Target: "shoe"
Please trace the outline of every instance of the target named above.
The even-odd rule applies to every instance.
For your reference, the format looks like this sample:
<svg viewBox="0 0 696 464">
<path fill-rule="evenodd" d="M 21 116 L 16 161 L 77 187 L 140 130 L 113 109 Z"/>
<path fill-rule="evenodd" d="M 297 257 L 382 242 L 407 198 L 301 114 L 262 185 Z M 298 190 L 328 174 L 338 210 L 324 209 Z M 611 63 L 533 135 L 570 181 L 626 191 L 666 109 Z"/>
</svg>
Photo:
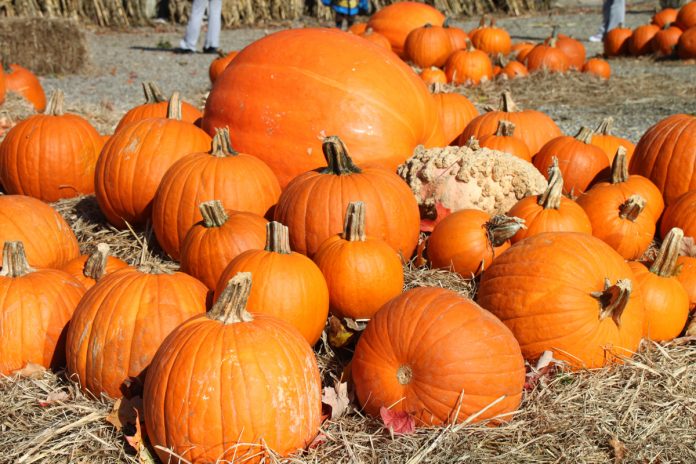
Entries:
<svg viewBox="0 0 696 464">
<path fill-rule="evenodd" d="M 595 34 L 597 35 L 590 36 L 589 39 L 590 42 L 601 42 L 603 41 L 603 37 L 602 34 Z"/>
<path fill-rule="evenodd" d="M 216 47 L 206 47 L 203 49 L 203 53 L 208 54 L 218 54 L 220 53 L 220 49 Z"/>
<path fill-rule="evenodd" d="M 173 52 L 177 54 L 190 54 L 195 53 L 195 51 L 190 49 L 182 48 L 179 47 L 174 49 Z"/>
</svg>

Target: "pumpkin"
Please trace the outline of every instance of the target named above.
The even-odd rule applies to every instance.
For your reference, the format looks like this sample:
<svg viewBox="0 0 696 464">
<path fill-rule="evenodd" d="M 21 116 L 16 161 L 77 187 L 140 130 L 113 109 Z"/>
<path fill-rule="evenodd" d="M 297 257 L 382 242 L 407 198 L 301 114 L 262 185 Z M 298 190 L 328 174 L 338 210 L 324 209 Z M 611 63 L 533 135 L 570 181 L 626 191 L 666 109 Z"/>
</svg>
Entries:
<svg viewBox="0 0 696 464">
<path fill-rule="evenodd" d="M 513 44 L 511 48 L 511 54 L 514 56 L 515 60 L 521 63 L 525 63 L 527 56 L 535 46 L 535 44 L 528 42 L 518 42 L 520 43 Z"/>
<path fill-rule="evenodd" d="M 635 145 L 627 139 L 612 135 L 613 124 L 614 120 L 610 115 L 602 120 L 594 131 L 592 135 L 590 143 L 602 149 L 607 156 L 610 164 L 614 162 L 615 156 L 619 147 L 623 147 L 625 152 L 626 161 L 629 163 L 635 149 Z"/>
<path fill-rule="evenodd" d="M 144 224 L 151 216 L 152 203 L 159 185 L 166 172 L 175 162 L 191 153 L 203 152 L 210 147 L 211 139 L 206 133 L 192 124 L 181 120 L 181 106 L 176 92 L 170 100 L 168 118 L 150 118 L 132 122 L 117 131 L 104 146 L 96 166 L 95 175 L 95 191 L 98 204 L 108 221 L 117 228 L 126 228 L 128 224 L 135 227 Z"/>
<path fill-rule="evenodd" d="M 63 92 L 57 89 L 52 95 L 46 113 L 34 115 L 20 122 L 8 131 L 4 139 L 0 144 L 0 180 L 6 193 L 28 195 L 46 202 L 92 193 L 94 189 L 94 173 L 96 161 L 102 147 L 102 141 L 97 131 L 87 120 L 77 115 L 63 113 Z"/>
<path fill-rule="evenodd" d="M 680 8 L 677 16 L 675 25 L 684 31 L 686 31 L 696 26 L 696 2 L 691 1 Z"/>
<path fill-rule="evenodd" d="M 412 30 L 407 37 L 404 46 L 404 54 L 412 63 L 421 68 L 426 68 L 432 66 L 440 67 L 444 65 L 452 51 L 450 36 L 448 32 L 441 26 L 434 26 L 428 23 L 418 28 Z"/>
<path fill-rule="evenodd" d="M 578 40 L 563 34 L 558 34 L 556 25 L 554 27 L 551 36 L 543 42 L 548 46 L 555 37 L 556 41 L 556 47 L 564 53 L 568 59 L 569 65 L 569 69 L 581 70 L 582 69 L 586 59 L 586 51 L 584 45 Z"/>
<path fill-rule="evenodd" d="M 495 19 L 491 18 L 490 22 L 488 27 L 479 28 L 476 33 L 472 35 L 471 40 L 475 48 L 485 52 L 491 55 L 495 55 L 501 53 L 504 55 L 508 55 L 511 51 L 512 44 L 509 33 L 504 29 L 496 27 Z"/>
<path fill-rule="evenodd" d="M 559 166 L 564 178 L 564 193 L 572 195 L 578 195 L 586 191 L 590 185 L 603 176 L 607 176 L 609 169 L 609 161 L 603 150 L 591 144 L 592 131 L 583 126 L 574 137 L 568 136 L 561 136 L 553 139 L 545 144 L 533 158 L 534 165 L 542 172 L 548 170 L 554 156 L 558 158 Z"/>
<path fill-rule="evenodd" d="M 421 79 L 429 86 L 436 84 L 447 84 L 447 77 L 445 72 L 438 68 L 432 67 L 422 70 L 420 74 Z"/>
<path fill-rule="evenodd" d="M 619 24 L 619 26 L 611 30 L 606 33 L 603 41 L 604 53 L 607 57 L 619 56 L 627 54 L 629 45 L 633 32 L 630 28 L 623 28 L 623 24 Z"/>
<path fill-rule="evenodd" d="M 458 84 L 475 85 L 493 78 L 493 65 L 488 55 L 483 51 L 474 49 L 472 43 L 467 41 L 467 48 L 453 52 L 448 58 L 444 69 L 449 82 L 453 84 Z"/>
<path fill-rule="evenodd" d="M 507 153 L 529 162 L 531 162 L 531 155 L 529 149 L 524 141 L 514 135 L 515 129 L 514 123 L 501 119 L 498 123 L 498 128 L 495 134 L 483 136 L 479 141 L 480 146 Z"/>
<path fill-rule="evenodd" d="M 68 374 L 75 380 L 79 380 L 82 389 L 98 397 L 103 393 L 112 398 L 117 398 L 137 392 L 137 386 L 144 381 L 146 370 L 159 346 L 169 333 L 189 318 L 205 312 L 208 289 L 196 279 L 184 273 L 150 273 L 143 269 L 127 267 L 105 276 L 87 293 L 76 308 L 67 332 L 66 349 Z"/>
<path fill-rule="evenodd" d="M 404 282 L 403 267 L 399 256 L 385 241 L 367 236 L 365 232 L 365 215 L 366 205 L 362 202 L 351 202 L 347 209 L 343 232 L 327 239 L 322 243 L 314 256 L 314 261 L 325 277 L 329 293 L 330 313 L 339 318 L 370 319 L 383 304 L 402 292 Z"/>
<path fill-rule="evenodd" d="M 128 266 L 128 264 L 116 257 L 109 255 L 110 249 L 109 245 L 105 243 L 99 243 L 96 248 L 96 251 L 91 254 L 85 254 L 65 264 L 61 269 L 74 277 L 87 289 L 89 289 L 94 286 L 96 282 L 106 275 Z"/>
<path fill-rule="evenodd" d="M 696 256 L 693 249 L 694 239 L 690 237 L 684 240 L 684 243 L 690 242 L 690 249 L 688 254 L 677 257 L 677 269 L 678 271 L 677 278 L 689 295 L 690 309 L 692 312 L 696 307 Z"/>
<path fill-rule="evenodd" d="M 466 278 L 478 275 L 488 268 L 497 256 L 510 247 L 509 239 L 525 226 L 524 221 L 518 218 L 498 215 L 492 217 L 486 212 L 473 209 L 464 209 L 455 212 L 446 217 L 436 225 L 428 241 L 427 250 L 428 257 L 433 267 L 450 269 Z"/>
<path fill-rule="evenodd" d="M 583 73 L 587 73 L 592 74 L 602 79 L 608 80 L 611 75 L 611 68 L 608 62 L 600 58 L 591 58 L 585 63 L 583 65 L 581 69 Z"/>
<path fill-rule="evenodd" d="M 696 25 L 683 32 L 683 33 L 679 38 L 677 45 L 677 52 L 678 56 L 682 59 L 696 59 Z"/>
<path fill-rule="evenodd" d="M 322 166 L 320 134 L 337 134 L 352 148 L 358 163 L 374 162 L 393 170 L 409 156 L 418 144 L 436 146 L 445 144 L 442 129 L 438 123 L 436 106 L 423 81 L 403 62 L 390 52 L 376 47 L 366 47 L 363 38 L 333 29 L 306 28 L 282 31 L 267 36 L 246 47 L 233 61 L 211 91 L 205 106 L 203 128 L 212 135 L 215 128 L 229 127 L 233 145 L 238 151 L 259 157 L 274 171 L 282 187 L 299 174 Z"/>
<path fill-rule="evenodd" d="M 367 23 L 365 22 L 356 22 L 348 28 L 348 32 L 358 35 L 362 34 L 363 33 L 367 30 Z"/>
<path fill-rule="evenodd" d="M 656 25 L 660 28 L 663 28 L 668 25 L 676 22 L 678 14 L 678 10 L 673 8 L 665 8 L 660 11 L 655 13 L 651 19 L 651 23 Z"/>
<path fill-rule="evenodd" d="M 77 239 L 71 228 L 59 213 L 47 204 L 34 198 L 21 195 L 0 195 L 0 242 L 15 241 L 22 241 L 29 264 L 37 268 L 51 268 L 58 269 L 79 256 L 79 247 Z"/>
<path fill-rule="evenodd" d="M 570 62 L 567 56 L 557 45 L 557 39 L 552 38 L 547 44 L 537 44 L 529 53 L 526 57 L 525 64 L 530 72 L 540 71 L 553 72 L 566 72 L 570 67 Z"/>
<path fill-rule="evenodd" d="M 689 314 L 689 295 L 677 277 L 676 263 L 683 236 L 683 230 L 674 227 L 666 236 L 655 259 L 648 269 L 644 264 L 635 261 L 629 263 L 640 289 L 645 306 L 645 314 L 643 336 L 655 341 L 669 341 L 679 336 L 686 324 Z"/>
<path fill-rule="evenodd" d="M 223 271 L 217 285 L 214 300 L 218 299 L 226 287 L 228 280 L 240 272 L 251 272 L 255 277 L 255 284 L 248 299 L 250 307 L 282 319 L 297 328 L 310 345 L 314 345 L 320 337 L 326 323 L 329 307 L 329 297 L 327 283 L 321 271 L 314 262 L 305 256 L 291 250 L 287 227 L 277 222 L 271 222 L 266 225 L 266 244 L 263 250 L 248 250 L 235 257 Z"/>
<path fill-rule="evenodd" d="M 659 27 L 653 24 L 648 24 L 637 27 L 633 32 L 631 38 L 628 44 L 628 50 L 631 55 L 636 56 L 649 54 L 652 50 L 652 41 L 654 37 L 660 29 Z"/>
<path fill-rule="evenodd" d="M 153 82 L 143 82 L 142 85 L 146 102 L 131 109 L 121 118 L 114 132 L 117 132 L 128 124 L 137 121 L 150 118 L 164 118 L 169 117 L 169 102 L 162 94 L 158 86 Z M 199 122 L 202 116 L 201 112 L 191 104 L 182 101 L 179 119 L 186 122 L 195 123 Z"/>
<path fill-rule="evenodd" d="M 523 198 L 511 208 L 507 215 L 522 219 L 526 227 L 519 230 L 510 240 L 513 245 L 523 239 L 546 232 L 575 232 L 592 234 L 592 225 L 585 211 L 574 201 L 562 195 L 563 185 L 563 178 L 556 158 L 549 168 L 548 176 L 549 180 L 547 189 L 540 195 Z"/>
<path fill-rule="evenodd" d="M 209 67 L 209 77 L 211 84 L 214 84 L 218 76 L 226 69 L 229 64 L 240 51 L 232 51 L 227 53 L 220 50 L 218 52 L 218 57 L 212 61 Z"/>
<path fill-rule="evenodd" d="M 469 123 L 460 137 L 458 144 L 463 146 L 472 137 L 479 139 L 486 135 L 494 134 L 497 130 L 499 120 L 506 120 L 515 124 L 516 130 L 516 136 L 524 140 L 532 154 L 537 153 L 545 143 L 554 138 L 562 135 L 561 130 L 550 117 L 541 112 L 533 110 L 521 110 L 514 102 L 510 93 L 506 91 L 502 94 L 501 103 L 498 110 L 493 110 L 476 117 Z"/>
<path fill-rule="evenodd" d="M 429 23 L 435 26 L 442 26 L 445 20 L 445 16 L 432 6 L 417 2 L 407 1 L 388 5 L 374 13 L 368 22 L 367 26 L 388 38 L 395 53 L 401 57 L 405 57 L 405 44 L 408 34 L 413 30 Z"/>
<path fill-rule="evenodd" d="M 166 172 L 157 189 L 152 206 L 152 225 L 159 244 L 174 259 L 179 259 L 181 243 L 191 227 L 202 218 L 199 209 L 200 202 L 216 199 L 223 201 L 227 208 L 242 212 L 250 212 L 263 217 L 277 201 L 280 195 L 280 186 L 273 172 L 264 162 L 253 156 L 237 152 L 231 147 L 228 129 L 218 129 L 208 152 L 192 153 L 175 162 Z"/>
<path fill-rule="evenodd" d="M 376 32 L 370 28 L 358 35 L 361 37 L 387 50 L 391 51 L 391 44 L 388 39 L 384 36 Z"/>
<path fill-rule="evenodd" d="M 275 220 L 288 225 L 292 249 L 307 256 L 312 257 L 322 242 L 342 230 L 344 212 L 351 201 L 364 201 L 368 207 L 366 233 L 370 236 L 384 240 L 408 260 L 415 249 L 419 234 L 419 212 L 415 197 L 405 182 L 395 173 L 376 167 L 358 167 L 353 162 L 340 138 L 333 136 L 324 139 L 323 148 L 327 165 L 324 169 L 307 172 L 293 180 L 282 193 L 275 211 Z"/>
<path fill-rule="evenodd" d="M 670 204 L 681 195 L 689 190 L 696 189 L 696 178 L 693 167 L 696 162 L 696 116 L 685 114 L 675 114 L 664 119 L 649 128 L 643 135 L 637 144 L 629 166 L 629 171 L 633 174 L 638 174 L 648 178 L 658 187 L 662 193 L 666 204 Z"/>
<path fill-rule="evenodd" d="M 501 74 L 505 75 L 509 79 L 528 76 L 529 72 L 525 65 L 522 62 L 514 61 L 509 61 L 502 67 Z"/>
<path fill-rule="evenodd" d="M 433 94 L 438 107 L 446 143 L 448 144 L 456 140 L 470 121 L 474 118 L 479 115 L 479 112 L 466 96 L 453 92 L 451 93 L 439 92 Z"/>
<path fill-rule="evenodd" d="M 668 231 L 673 228 L 677 227 L 683 230 L 685 236 L 696 239 L 696 216 L 694 213 L 696 206 L 696 190 L 690 190 L 674 201 L 665 209 L 664 214 L 660 223 L 661 229 L 661 236 L 665 237 Z"/>
<path fill-rule="evenodd" d="M 571 368 L 598 368 L 633 355 L 639 346 L 643 330 L 644 306 L 630 268 L 621 256 L 600 240 L 588 234 L 572 232 L 546 232 L 520 241 L 496 259 L 483 275 L 478 289 L 477 302 L 502 320 L 511 330 L 519 342 L 524 358 L 531 362 L 535 361 L 547 350 L 552 351 L 554 358 L 567 362 Z"/>
<path fill-rule="evenodd" d="M 381 308 L 370 321 L 359 339 L 353 358 L 351 371 L 358 401 L 368 415 L 379 416 L 382 407 L 405 412 L 413 416 L 418 425 L 440 425 L 466 421 L 481 421 L 504 415 L 491 423 L 509 420 L 510 416 L 519 406 L 525 381 L 525 369 L 519 346 L 513 335 L 499 320 L 472 301 L 446 289 L 438 288 L 416 288 L 396 297 Z"/>
<path fill-rule="evenodd" d="M 674 52 L 674 50 L 677 45 L 682 34 L 682 30 L 675 26 L 665 25 L 661 30 L 656 33 L 651 43 L 652 51 L 658 55 L 667 56 L 671 56 Z"/>
<path fill-rule="evenodd" d="M 454 51 L 466 48 L 467 46 L 466 41 L 469 37 L 467 33 L 463 29 L 453 26 L 449 22 L 447 18 L 443 24 L 443 27 L 448 34 L 450 39 L 451 50 Z"/>
<path fill-rule="evenodd" d="M 223 204 L 219 199 L 201 203 L 199 207 L 203 220 L 193 225 L 183 240 L 181 250 L 181 271 L 188 273 L 202 282 L 211 290 L 215 289 L 226 266 L 236 257 L 243 252 L 252 249 L 263 249 L 266 241 L 266 226 L 267 222 L 264 218 L 252 213 L 225 210 Z"/>
<path fill-rule="evenodd" d="M 64 365 L 65 355 L 65 342 L 64 331 L 78 303 L 85 292 L 85 288 L 74 277 L 60 270 L 48 269 L 35 270 L 29 266 L 22 242 L 16 241 L 5 241 L 3 248 L 3 259 L 0 274 L 0 369 L 0 375 L 8 375 L 30 363 L 57 369 Z"/>
<path fill-rule="evenodd" d="M 147 373 L 143 402 L 145 419 L 149 440 L 156 449 L 162 462 L 167 462 L 172 455 L 164 449 L 172 448 L 176 455 L 192 463 L 202 463 L 218 461 L 256 463 L 265 457 L 267 448 L 286 456 L 308 445 L 318 432 L 322 417 L 321 397 L 322 387 L 315 355 L 297 330 L 278 318 L 263 313 L 270 308 L 254 306 L 252 300 L 247 303 L 250 287 L 255 288 L 258 282 L 247 273 L 234 278 L 208 314 L 201 314 L 184 322 L 167 337 L 157 352 Z M 201 406 L 205 404 L 211 405 L 203 415 Z"/>
<path fill-rule="evenodd" d="M 9 64 L 4 70 L 6 90 L 10 92 L 14 92 L 19 94 L 33 105 L 34 109 L 38 112 L 43 112 L 46 107 L 46 97 L 42 86 L 36 75 L 27 69 L 17 64 Z"/>
</svg>

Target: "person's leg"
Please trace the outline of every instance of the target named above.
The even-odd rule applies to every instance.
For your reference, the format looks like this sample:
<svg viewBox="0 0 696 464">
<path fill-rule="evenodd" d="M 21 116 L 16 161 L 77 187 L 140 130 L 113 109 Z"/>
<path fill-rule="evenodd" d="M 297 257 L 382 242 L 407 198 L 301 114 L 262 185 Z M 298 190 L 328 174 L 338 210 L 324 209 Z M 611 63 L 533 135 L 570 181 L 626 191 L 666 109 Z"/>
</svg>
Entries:
<svg viewBox="0 0 696 464">
<path fill-rule="evenodd" d="M 180 41 L 180 48 L 183 49 L 195 51 L 200 31 L 202 21 L 206 8 L 207 0 L 193 0 L 192 10 L 188 22 L 184 38 Z"/>
<path fill-rule="evenodd" d="M 345 15 L 336 11 L 335 14 L 335 22 L 336 26 L 338 29 L 342 29 L 343 25 L 343 22 L 346 17 Z"/>
<path fill-rule="evenodd" d="M 219 41 L 221 26 L 221 16 L 222 0 L 209 0 L 208 13 L 208 27 L 204 47 L 218 49 L 219 47 Z"/>
<path fill-rule="evenodd" d="M 355 20 L 355 15 L 350 15 L 350 14 L 346 16 L 347 26 L 349 28 L 354 24 Z"/>
<path fill-rule="evenodd" d="M 605 20 L 605 27 L 604 32 L 605 34 L 612 29 L 617 28 L 620 24 L 625 22 L 625 0 L 611 0 L 609 5 L 607 17 L 606 15 Z"/>
</svg>

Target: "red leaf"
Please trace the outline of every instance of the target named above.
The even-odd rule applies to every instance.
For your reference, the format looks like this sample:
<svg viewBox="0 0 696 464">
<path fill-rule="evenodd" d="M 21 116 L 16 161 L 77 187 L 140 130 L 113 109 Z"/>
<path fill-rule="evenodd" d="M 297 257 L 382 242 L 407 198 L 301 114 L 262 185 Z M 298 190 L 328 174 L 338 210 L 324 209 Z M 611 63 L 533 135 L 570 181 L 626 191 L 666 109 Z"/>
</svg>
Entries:
<svg viewBox="0 0 696 464">
<path fill-rule="evenodd" d="M 312 441 L 308 446 L 307 448 L 309 449 L 313 449 L 317 448 L 328 441 L 328 437 L 323 433 L 320 432 Z"/>
<path fill-rule="evenodd" d="M 412 434 L 415 430 L 415 418 L 408 413 L 403 411 L 395 411 L 381 406 L 380 411 L 380 416 L 386 428 L 393 434 Z"/>
</svg>

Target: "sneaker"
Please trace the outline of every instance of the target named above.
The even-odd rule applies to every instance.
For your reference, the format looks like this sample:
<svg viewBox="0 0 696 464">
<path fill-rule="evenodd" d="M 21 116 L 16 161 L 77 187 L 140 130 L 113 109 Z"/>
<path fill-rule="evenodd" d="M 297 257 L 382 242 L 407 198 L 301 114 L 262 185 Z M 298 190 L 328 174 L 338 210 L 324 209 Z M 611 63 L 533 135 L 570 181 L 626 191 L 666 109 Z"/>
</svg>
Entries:
<svg viewBox="0 0 696 464">
<path fill-rule="evenodd" d="M 590 36 L 589 39 L 590 42 L 602 42 L 603 38 L 602 34 L 595 34 L 597 35 Z"/>
<path fill-rule="evenodd" d="M 179 48 L 181 47 L 173 49 L 175 50 L 172 51 L 177 54 L 190 54 L 195 53 L 195 51 L 190 49 L 184 48 Z"/>
<path fill-rule="evenodd" d="M 207 47 L 203 48 L 203 53 L 210 54 L 218 54 L 220 53 L 220 49 L 216 47 Z"/>
</svg>

